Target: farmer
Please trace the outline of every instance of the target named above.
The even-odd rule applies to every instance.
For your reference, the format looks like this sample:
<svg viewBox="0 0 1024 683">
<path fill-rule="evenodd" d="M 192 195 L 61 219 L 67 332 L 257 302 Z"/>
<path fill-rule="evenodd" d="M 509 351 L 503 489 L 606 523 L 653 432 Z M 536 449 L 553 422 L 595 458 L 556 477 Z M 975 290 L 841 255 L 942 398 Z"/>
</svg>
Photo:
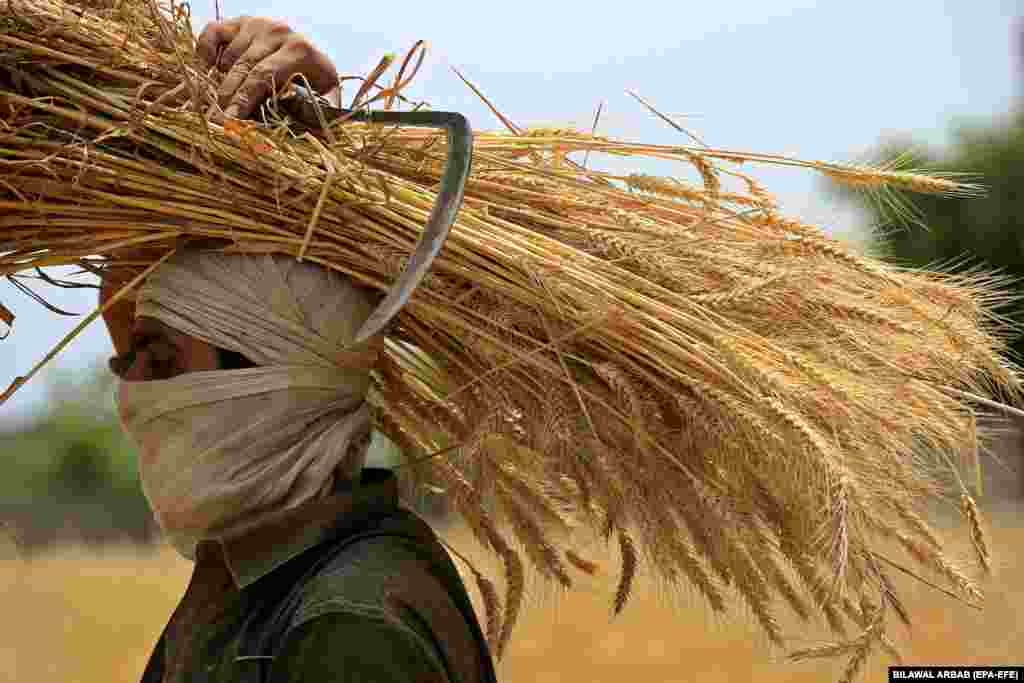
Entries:
<svg viewBox="0 0 1024 683">
<path fill-rule="evenodd" d="M 353 335 L 372 310 L 375 297 L 334 272 L 287 256 L 225 254 L 186 246 L 152 272 L 132 302 L 117 303 L 104 316 L 117 354 L 109 365 L 121 379 L 117 401 L 122 423 L 139 448 L 139 468 L 144 492 L 168 540 L 195 564 L 189 587 L 156 646 L 143 677 L 144 683 L 205 681 L 483 683 L 494 680 L 493 665 L 463 585 L 446 553 L 425 523 L 397 506 L 397 484 L 391 472 L 363 467 L 372 424 L 366 398 L 378 343 L 351 348 Z M 198 39 L 198 55 L 225 73 L 219 101 L 227 116 L 248 117 L 270 93 L 271 83 L 283 84 L 299 72 L 321 93 L 336 87 L 339 76 L 326 56 L 281 22 L 245 17 L 209 24 Z M 123 281 L 123 273 L 106 272 L 100 300 L 106 302 Z"/>
</svg>

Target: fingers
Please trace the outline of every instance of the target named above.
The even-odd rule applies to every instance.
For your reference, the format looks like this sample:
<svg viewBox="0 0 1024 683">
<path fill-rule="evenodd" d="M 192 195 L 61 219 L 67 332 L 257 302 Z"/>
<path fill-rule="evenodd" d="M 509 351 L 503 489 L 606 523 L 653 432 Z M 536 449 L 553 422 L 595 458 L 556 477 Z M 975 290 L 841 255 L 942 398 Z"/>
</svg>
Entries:
<svg viewBox="0 0 1024 683">
<path fill-rule="evenodd" d="M 267 33 L 271 32 L 268 26 L 269 20 L 257 18 L 243 22 L 233 38 L 224 46 L 216 63 L 218 69 L 222 72 L 229 72 L 242 57 L 253 47 L 255 42 L 264 42 Z"/>
<path fill-rule="evenodd" d="M 215 21 L 208 23 L 197 39 L 196 46 L 196 54 L 209 69 L 217 63 L 220 49 L 229 44 L 238 36 L 247 17 L 241 17 L 225 21 Z"/>
<path fill-rule="evenodd" d="M 276 89 L 280 89 L 297 74 L 302 73 L 306 76 L 314 90 L 321 92 L 328 90 L 335 85 L 338 76 L 329 62 L 317 59 L 318 54 L 302 39 L 287 41 L 277 49 L 249 70 L 246 77 L 231 97 L 229 105 L 225 110 L 225 116 L 237 118 L 246 118 Z"/>
<path fill-rule="evenodd" d="M 285 36 L 276 34 L 258 38 L 249 44 L 244 52 L 229 62 L 228 53 L 245 35 L 241 34 L 224 53 L 220 62 L 230 66 L 218 90 L 218 99 L 221 106 L 226 107 L 225 114 L 233 117 L 247 116 L 261 100 L 271 94 L 272 82 L 282 86 L 284 81 L 276 81 L 274 70 L 278 60 L 273 57 L 285 43 Z"/>
<path fill-rule="evenodd" d="M 216 66 L 225 76 L 218 90 L 219 103 L 227 117 L 242 118 L 250 116 L 264 99 L 270 96 L 275 88 L 280 89 L 296 74 L 302 73 L 316 92 L 326 92 L 337 86 L 338 80 L 337 72 L 329 59 L 300 34 L 293 32 L 285 23 L 265 18 L 241 17 L 236 19 L 208 24 L 197 40 L 196 55 L 209 66 Z"/>
</svg>

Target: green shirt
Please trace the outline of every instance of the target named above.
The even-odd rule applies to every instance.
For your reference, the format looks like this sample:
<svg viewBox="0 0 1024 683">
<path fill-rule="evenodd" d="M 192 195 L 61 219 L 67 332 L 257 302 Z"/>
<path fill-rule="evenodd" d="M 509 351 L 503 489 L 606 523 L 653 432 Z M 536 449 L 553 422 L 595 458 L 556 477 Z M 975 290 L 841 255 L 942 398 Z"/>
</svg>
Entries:
<svg viewBox="0 0 1024 683">
<path fill-rule="evenodd" d="M 342 529 L 364 519 L 382 518 L 397 511 L 397 486 L 393 475 L 385 471 L 367 469 L 360 484 L 342 483 L 333 496 L 281 514 L 232 541 L 202 542 L 198 548 L 191 582 L 154 652 L 142 683 L 246 683 L 255 679 L 276 683 L 372 681 L 383 683 L 486 683 L 493 678 L 493 667 L 473 615 L 469 624 L 453 592 L 466 592 L 459 579 L 456 591 L 415 546 L 388 536 L 360 540 L 347 547 L 321 570 L 309 575 L 310 560 L 325 554 Z M 275 644 L 273 658 L 243 652 L 246 623 L 282 594 L 282 588 L 298 598 L 282 642 Z M 266 679 L 251 678 L 251 667 L 261 667 Z"/>
</svg>

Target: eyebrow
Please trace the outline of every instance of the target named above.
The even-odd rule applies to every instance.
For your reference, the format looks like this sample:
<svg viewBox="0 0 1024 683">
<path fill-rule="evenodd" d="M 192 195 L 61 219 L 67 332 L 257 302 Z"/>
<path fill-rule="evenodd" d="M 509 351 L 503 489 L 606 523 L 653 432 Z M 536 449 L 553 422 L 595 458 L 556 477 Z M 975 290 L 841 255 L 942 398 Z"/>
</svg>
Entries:
<svg viewBox="0 0 1024 683">
<path fill-rule="evenodd" d="M 135 352 L 137 348 L 141 345 L 155 341 L 164 342 L 171 346 L 177 351 L 182 351 L 182 346 L 176 342 L 174 336 L 163 326 L 158 323 L 151 323 L 141 322 L 136 328 L 132 330 L 130 352 Z"/>
</svg>

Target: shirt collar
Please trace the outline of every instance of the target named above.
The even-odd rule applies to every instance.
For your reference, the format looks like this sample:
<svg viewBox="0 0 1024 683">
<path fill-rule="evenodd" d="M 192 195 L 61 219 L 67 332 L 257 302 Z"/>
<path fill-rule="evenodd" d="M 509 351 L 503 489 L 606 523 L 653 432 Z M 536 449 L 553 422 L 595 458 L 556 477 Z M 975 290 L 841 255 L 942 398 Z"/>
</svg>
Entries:
<svg viewBox="0 0 1024 683">
<path fill-rule="evenodd" d="M 222 552 L 224 561 L 239 589 L 245 588 L 297 556 L 333 536 L 354 528 L 369 519 L 385 515 L 397 509 L 398 493 L 396 476 L 389 470 L 376 468 L 364 468 L 359 481 L 344 480 L 337 483 L 330 496 L 273 514 L 240 535 L 214 541 L 205 541 L 201 544 L 218 544 Z"/>
</svg>

